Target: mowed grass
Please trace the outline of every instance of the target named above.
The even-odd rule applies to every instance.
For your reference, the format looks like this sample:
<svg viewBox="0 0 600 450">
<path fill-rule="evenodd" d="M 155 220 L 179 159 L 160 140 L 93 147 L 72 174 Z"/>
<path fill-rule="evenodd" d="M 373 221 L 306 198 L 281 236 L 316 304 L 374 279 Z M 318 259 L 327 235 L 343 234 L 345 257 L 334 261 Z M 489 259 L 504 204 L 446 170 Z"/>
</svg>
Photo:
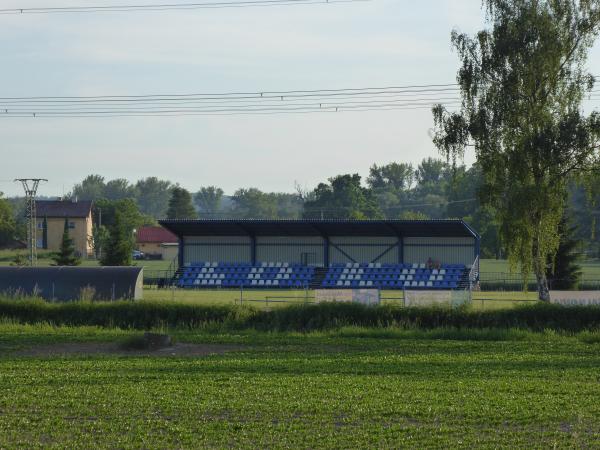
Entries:
<svg viewBox="0 0 600 450">
<path fill-rule="evenodd" d="M 600 347 L 598 334 L 568 335 L 506 331 L 433 330 L 426 332 L 406 330 L 349 328 L 312 334 L 251 332 L 225 335 L 200 332 L 170 330 L 179 342 L 237 345 L 233 352 L 199 358 L 107 355 L 36 357 L 18 356 L 20 349 L 48 342 L 117 342 L 132 334 L 124 330 L 85 328 L 55 328 L 45 325 L 24 326 L 0 323 L 0 448 L 66 447 L 71 448 L 240 448 L 455 448 L 459 447 L 514 448 L 592 448 L 600 446 Z"/>
<path fill-rule="evenodd" d="M 134 265 L 142 267 L 147 271 L 152 273 L 153 272 L 167 271 L 172 261 L 162 260 L 140 260 L 138 261 L 134 261 Z M 20 254 L 27 260 L 27 250 L 0 250 L 0 266 L 11 266 L 17 253 Z M 51 252 L 47 251 L 38 251 L 38 266 L 45 267 L 55 264 L 51 258 Z M 99 266 L 99 261 L 94 259 L 82 259 L 81 266 L 86 267 L 95 267 Z"/>
<path fill-rule="evenodd" d="M 508 261 L 506 260 L 482 259 L 480 263 L 480 270 L 482 277 L 482 281 L 492 281 L 497 279 L 499 274 L 506 274 L 510 275 L 510 267 Z M 579 261 L 578 263 L 581 267 L 582 275 L 582 280 L 591 280 L 596 281 L 600 280 L 600 261 L 595 260 Z M 512 274 L 511 276 L 518 280 L 519 273 L 518 271 Z M 532 276 L 530 280 L 534 281 L 535 280 Z"/>
<path fill-rule="evenodd" d="M 291 304 L 313 303 L 315 299 L 315 291 L 295 290 L 256 290 L 222 289 L 209 290 L 201 289 L 157 289 L 148 287 L 144 289 L 144 299 L 153 301 L 182 302 L 209 304 L 243 304 L 250 305 L 260 308 L 273 308 L 289 306 Z M 533 292 L 473 292 L 472 308 L 477 309 L 494 309 L 515 307 L 525 304 L 534 304 L 537 300 L 537 294 Z M 402 304 L 404 295 L 402 291 L 381 291 L 382 304 Z"/>
</svg>

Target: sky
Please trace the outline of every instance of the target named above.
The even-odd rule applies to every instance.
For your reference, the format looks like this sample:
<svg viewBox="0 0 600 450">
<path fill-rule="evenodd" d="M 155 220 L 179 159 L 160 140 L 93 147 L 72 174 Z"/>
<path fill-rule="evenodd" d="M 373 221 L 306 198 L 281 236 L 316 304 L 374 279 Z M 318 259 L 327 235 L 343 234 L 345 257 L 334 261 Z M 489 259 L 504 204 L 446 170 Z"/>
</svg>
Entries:
<svg viewBox="0 0 600 450">
<path fill-rule="evenodd" d="M 449 44 L 452 29 L 472 33 L 484 26 L 480 0 L 375 0 L 366 2 L 186 11 L 111 12 L 82 14 L 0 15 L 0 97 L 212 93 L 248 91 L 329 89 L 452 83 L 459 63 Z M 262 190 L 292 192 L 296 183 L 308 189 L 332 176 L 344 173 L 368 174 L 369 166 L 397 161 L 418 164 L 424 157 L 440 157 L 431 140 L 432 117 L 429 109 L 305 114 L 172 117 L 68 118 L 0 118 L 0 190 L 9 196 L 21 195 L 21 187 L 10 180 L 23 177 L 41 177 L 49 179 L 38 191 L 42 196 L 61 196 L 87 175 L 95 172 L 108 179 L 125 178 L 131 181 L 150 176 L 171 180 L 193 191 L 208 185 L 220 186 L 228 195 L 241 187 L 256 187 Z M 160 3 L 156 0 L 2 0 L 2 8 L 18 7 L 139 4 Z M 595 46 L 590 57 L 589 66 L 600 74 L 600 49 Z M 475 156 L 467 153 L 465 163 L 470 164 Z"/>
</svg>

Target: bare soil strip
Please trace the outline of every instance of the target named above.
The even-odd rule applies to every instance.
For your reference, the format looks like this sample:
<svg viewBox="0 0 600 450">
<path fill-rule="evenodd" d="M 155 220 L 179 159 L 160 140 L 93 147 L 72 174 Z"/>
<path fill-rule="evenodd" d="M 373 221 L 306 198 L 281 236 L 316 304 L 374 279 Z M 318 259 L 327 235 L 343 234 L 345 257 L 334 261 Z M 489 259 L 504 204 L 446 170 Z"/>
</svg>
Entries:
<svg viewBox="0 0 600 450">
<path fill-rule="evenodd" d="M 218 355 L 230 352 L 243 350 L 242 346 L 212 344 L 200 344 L 178 343 L 170 347 L 161 348 L 156 350 L 125 350 L 120 347 L 118 343 L 60 343 L 62 344 L 40 345 L 33 346 L 29 348 L 11 352 L 12 356 L 21 356 L 44 357 L 77 355 L 75 356 L 98 355 L 142 356 L 173 357 L 202 357 L 212 355 Z"/>
</svg>

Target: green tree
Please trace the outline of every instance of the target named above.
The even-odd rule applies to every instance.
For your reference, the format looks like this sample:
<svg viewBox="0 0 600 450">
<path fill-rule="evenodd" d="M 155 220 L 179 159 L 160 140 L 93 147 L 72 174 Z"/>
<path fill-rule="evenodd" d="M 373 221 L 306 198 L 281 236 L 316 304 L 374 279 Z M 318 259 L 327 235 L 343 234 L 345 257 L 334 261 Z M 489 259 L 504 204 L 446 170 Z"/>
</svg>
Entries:
<svg viewBox="0 0 600 450">
<path fill-rule="evenodd" d="M 434 142 L 441 152 L 454 160 L 463 156 L 466 146 L 472 146 L 484 175 L 483 198 L 495 207 L 500 225 L 501 240 L 505 246 L 513 269 L 520 265 L 525 280 L 532 271 L 536 275 L 539 299 L 548 300 L 547 261 L 557 251 L 559 244 L 559 223 L 563 214 L 568 178 L 594 166 L 598 162 L 597 151 L 600 128 L 600 116 L 595 112 L 585 117 L 581 106 L 583 97 L 593 90 L 595 80 L 584 68 L 588 52 L 598 34 L 600 15 L 598 0 L 484 0 L 489 28 L 481 31 L 473 38 L 455 31 L 452 35 L 452 42 L 461 62 L 457 78 L 462 99 L 460 112 L 449 112 L 441 104 L 433 108 L 435 127 Z"/>
<path fill-rule="evenodd" d="M 9 201 L 3 198 L 3 193 L 0 192 L 0 249 L 8 244 L 15 238 L 16 230 L 16 223 L 15 218 L 11 204 Z"/>
<path fill-rule="evenodd" d="M 139 208 L 142 213 L 153 217 L 156 219 L 161 219 L 166 217 L 169 201 L 173 187 L 170 181 L 165 180 L 161 180 L 156 177 L 149 177 L 140 180 L 135 184 L 136 197 Z"/>
<path fill-rule="evenodd" d="M 314 200 L 308 201 L 304 204 L 304 218 L 349 219 L 355 219 L 359 220 L 370 219 L 379 219 L 384 217 L 371 190 L 366 188 L 361 185 L 361 178 L 359 174 L 348 175 L 335 176 L 329 179 L 329 184 L 321 183 L 314 191 Z"/>
<path fill-rule="evenodd" d="M 428 220 L 429 218 L 428 216 L 421 212 L 413 211 L 408 210 L 410 211 L 405 211 L 400 214 L 399 217 L 400 220 Z"/>
<path fill-rule="evenodd" d="M 172 189 L 171 198 L 169 201 L 169 206 L 167 212 L 167 219 L 196 219 L 198 216 L 192 204 L 192 198 L 190 194 L 186 189 L 177 186 Z"/>
<path fill-rule="evenodd" d="M 233 198 L 236 206 L 234 212 L 238 217 L 248 219 L 273 219 L 277 218 L 277 202 L 274 197 L 255 188 L 249 188 L 247 189 L 239 189 L 234 193 Z"/>
<path fill-rule="evenodd" d="M 393 162 L 382 166 L 378 166 L 375 164 L 370 168 L 367 183 L 371 189 L 389 189 L 389 188 L 400 191 L 409 189 L 412 187 L 415 177 L 415 172 L 411 164 Z"/>
<path fill-rule="evenodd" d="M 546 274 L 553 289 L 558 290 L 568 290 L 575 289 L 578 285 L 581 274 L 581 268 L 577 263 L 579 256 L 577 252 L 579 241 L 574 238 L 575 232 L 575 227 L 571 225 L 566 217 L 563 217 L 559 225 L 559 231 L 560 239 L 558 249 L 553 258 L 549 258 L 548 270 Z"/>
<path fill-rule="evenodd" d="M 133 231 L 129 225 L 126 216 L 119 210 L 117 210 L 112 225 L 108 227 L 110 236 L 103 251 L 101 265 L 106 266 L 128 266 L 132 265 L 132 255 L 134 247 Z"/>
<path fill-rule="evenodd" d="M 93 174 L 88 176 L 80 183 L 75 185 L 71 194 L 72 197 L 76 197 L 80 200 L 90 200 L 95 201 L 102 198 L 105 198 L 105 190 L 106 186 L 104 177 Z"/>
<path fill-rule="evenodd" d="M 95 202 L 93 206 L 93 228 L 94 250 L 97 258 L 103 256 L 110 240 L 113 228 L 116 222 L 117 214 L 120 214 L 120 221 L 130 235 L 134 235 L 134 230 L 144 225 L 150 225 L 154 224 L 154 219 L 148 216 L 143 215 L 139 210 L 135 200 L 131 199 L 112 200 L 102 199 Z"/>
<path fill-rule="evenodd" d="M 204 214 L 208 214 L 212 218 L 214 218 L 221 208 L 221 203 L 224 193 L 222 189 L 214 186 L 210 186 L 206 187 L 202 187 L 194 196 L 194 201 L 199 210 Z"/>
<path fill-rule="evenodd" d="M 104 188 L 104 198 L 111 200 L 116 200 L 125 199 L 129 198 L 134 199 L 136 198 L 136 190 L 135 186 L 131 185 L 126 179 L 115 179 L 107 182 Z"/>
<path fill-rule="evenodd" d="M 65 219 L 64 228 L 61 244 L 59 252 L 53 254 L 52 257 L 55 266 L 76 266 L 81 264 L 81 258 L 77 256 L 73 239 L 69 236 L 69 224 L 68 219 Z"/>
</svg>

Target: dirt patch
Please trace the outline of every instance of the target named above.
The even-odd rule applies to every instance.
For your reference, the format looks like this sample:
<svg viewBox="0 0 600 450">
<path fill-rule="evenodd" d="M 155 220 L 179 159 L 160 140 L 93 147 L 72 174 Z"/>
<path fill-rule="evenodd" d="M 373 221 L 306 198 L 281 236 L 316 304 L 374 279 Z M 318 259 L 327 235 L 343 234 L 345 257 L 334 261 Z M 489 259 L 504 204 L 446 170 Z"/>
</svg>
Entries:
<svg viewBox="0 0 600 450">
<path fill-rule="evenodd" d="M 73 355 L 81 356 L 90 355 L 100 355 L 105 354 L 110 355 L 133 356 L 191 357 L 199 357 L 223 354 L 229 352 L 239 351 L 244 348 L 240 346 L 212 344 L 200 344 L 178 343 L 172 346 L 153 350 L 125 350 L 116 343 L 62 343 L 64 344 L 39 345 L 14 352 L 12 355 L 21 356 L 30 356 L 39 357 Z"/>
</svg>

